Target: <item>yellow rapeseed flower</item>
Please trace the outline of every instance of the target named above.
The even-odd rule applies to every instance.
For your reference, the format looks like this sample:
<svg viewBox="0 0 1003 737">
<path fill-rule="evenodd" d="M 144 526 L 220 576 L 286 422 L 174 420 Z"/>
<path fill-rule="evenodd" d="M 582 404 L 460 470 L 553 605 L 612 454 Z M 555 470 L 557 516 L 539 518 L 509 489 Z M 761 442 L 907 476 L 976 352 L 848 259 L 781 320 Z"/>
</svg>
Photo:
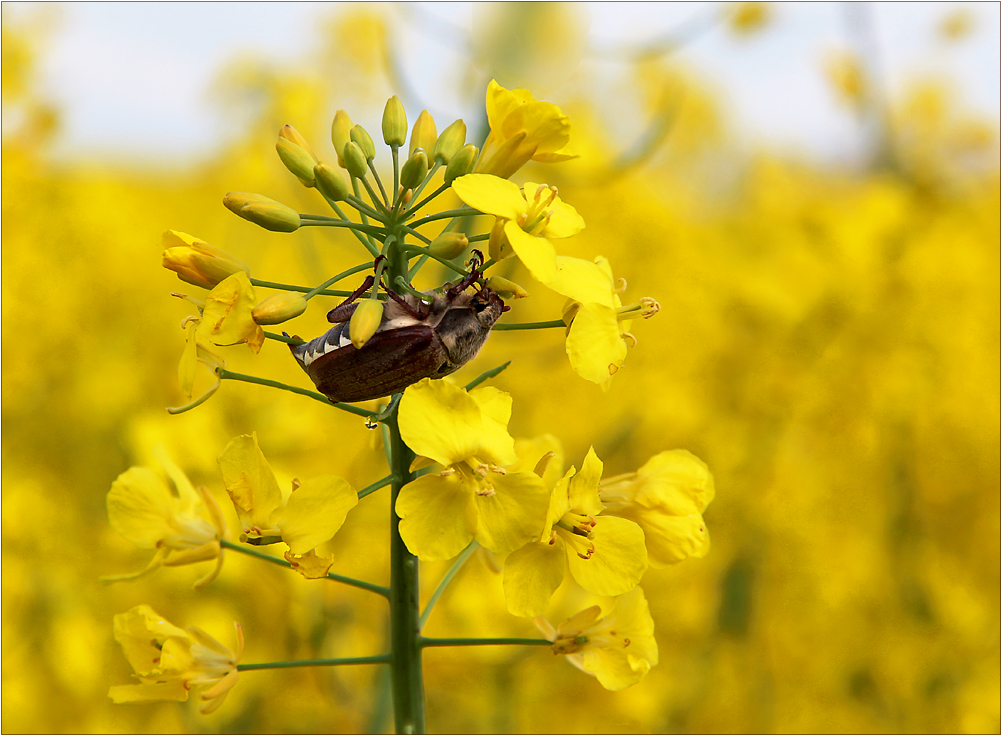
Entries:
<svg viewBox="0 0 1003 737">
<path fill-rule="evenodd" d="M 202 342 L 197 332 L 198 318 L 189 318 L 187 322 L 186 346 L 179 364 L 178 372 L 179 382 L 186 398 L 191 400 L 183 406 L 167 408 L 170 414 L 179 414 L 199 406 L 215 393 L 221 385 L 219 370 L 225 367 L 225 360 L 208 349 Z M 214 382 L 206 391 L 193 400 L 194 383 L 199 364 L 203 366 L 214 376 Z"/>
<path fill-rule="evenodd" d="M 715 496 L 714 480 L 705 463 L 684 449 L 663 452 L 653 457 L 636 472 L 602 480 L 599 486 L 599 496 L 606 508 L 606 513 L 634 521 L 644 530 L 649 564 L 654 568 L 663 568 L 691 557 L 703 557 L 708 552 L 710 544 L 709 535 L 702 513 Z"/>
<path fill-rule="evenodd" d="M 114 635 L 135 672 L 139 685 L 112 686 L 108 695 L 116 704 L 164 701 L 186 701 L 192 688 L 201 688 L 200 700 L 207 702 L 199 711 L 204 714 L 213 713 L 221 704 L 238 679 L 237 664 L 243 652 L 243 634 L 240 625 L 236 623 L 237 639 L 236 653 L 230 650 L 197 627 L 180 628 L 171 624 L 147 605 L 140 605 L 114 617 Z"/>
<path fill-rule="evenodd" d="M 334 561 L 333 556 L 323 559 L 323 566 L 316 566 L 311 554 L 314 549 L 333 538 L 343 524 L 349 511 L 358 503 L 357 492 L 339 476 L 325 475 L 311 479 L 302 484 L 294 483 L 294 488 L 288 499 L 284 501 L 275 476 L 258 445 L 256 434 L 239 436 L 231 440 L 218 458 L 227 491 L 234 505 L 243 529 L 242 540 L 251 544 L 261 545 L 284 542 L 289 548 L 286 558 L 307 578 L 324 577 Z"/>
<path fill-rule="evenodd" d="M 556 251 L 548 238 L 563 238 L 575 235 L 585 227 L 584 221 L 573 207 L 561 201 L 556 187 L 527 182 L 521 189 L 513 183 L 493 175 L 475 173 L 456 179 L 452 184 L 453 191 L 468 205 L 487 214 L 495 215 L 504 235 L 498 252 L 492 247 L 492 259 L 504 258 L 514 252 L 538 280 L 546 284 L 558 278 Z"/>
<path fill-rule="evenodd" d="M 170 230 L 164 233 L 163 238 L 164 251 L 161 264 L 166 268 L 175 272 L 181 280 L 193 285 L 210 289 L 231 275 L 239 271 L 249 274 L 249 267 L 224 250 L 216 247 L 183 232 Z"/>
<path fill-rule="evenodd" d="M 628 593 L 618 597 L 607 616 L 600 618 L 601 610 L 599 606 L 593 606 L 564 621 L 555 627 L 542 617 L 536 617 L 535 623 L 545 638 L 553 643 L 552 648 L 555 654 L 564 654 L 571 663 L 585 672 L 596 676 L 602 686 L 609 690 L 619 690 L 637 683 L 658 661 L 657 643 L 654 638 L 654 623 L 650 615 L 648 605 L 640 588 L 636 588 Z"/>
<path fill-rule="evenodd" d="M 259 352 L 264 340 L 264 330 L 254 321 L 253 311 L 258 302 L 254 290 L 246 273 L 238 272 L 219 283 L 207 296 L 201 316 L 198 320 L 197 333 L 215 345 L 226 346 L 246 343 L 253 352 Z"/>
<path fill-rule="evenodd" d="M 603 465 L 591 447 L 579 473 L 573 467 L 554 486 L 541 539 L 525 545 L 508 556 L 505 562 L 503 585 L 509 611 L 518 616 L 534 616 L 542 613 L 567 572 L 586 590 L 598 595 L 613 596 L 623 594 L 637 586 L 648 565 L 644 534 L 637 524 L 626 519 L 601 515 L 603 508 L 598 491 Z"/>
<path fill-rule="evenodd" d="M 399 420 L 401 437 L 416 454 L 445 466 L 443 472 L 427 474 L 406 485 L 398 496 L 395 509 L 400 519 L 400 534 L 409 550 L 423 560 L 441 560 L 453 557 L 474 539 L 493 553 L 507 553 L 538 537 L 548 506 L 548 491 L 540 477 L 530 472 L 506 472 L 504 466 L 515 462 L 514 442 L 506 430 L 511 412 L 511 396 L 493 387 L 484 387 L 468 392 L 445 381 L 423 380 L 407 388 L 400 403 Z"/>
<path fill-rule="evenodd" d="M 578 157 L 565 151 L 570 138 L 570 121 L 554 103 L 537 101 L 529 91 L 524 89 L 506 90 L 493 79 L 487 88 L 486 107 L 490 132 L 481 150 L 475 172 L 495 175 L 507 179 L 531 159 L 538 162 L 555 163 Z"/>
<path fill-rule="evenodd" d="M 117 478 L 107 496 L 107 510 L 110 523 L 121 535 L 143 549 L 155 549 L 155 555 L 146 568 L 136 573 L 101 578 L 106 583 L 137 579 L 162 566 L 178 566 L 212 560 L 217 560 L 214 569 L 195 584 L 196 588 L 206 585 L 218 575 L 223 562 L 223 552 L 220 543 L 225 534 L 225 525 L 219 508 L 211 494 L 202 486 L 196 491 L 184 473 L 171 461 L 161 447 L 154 451 L 174 485 L 175 493 L 161 476 L 149 468 L 132 467 Z"/>
</svg>

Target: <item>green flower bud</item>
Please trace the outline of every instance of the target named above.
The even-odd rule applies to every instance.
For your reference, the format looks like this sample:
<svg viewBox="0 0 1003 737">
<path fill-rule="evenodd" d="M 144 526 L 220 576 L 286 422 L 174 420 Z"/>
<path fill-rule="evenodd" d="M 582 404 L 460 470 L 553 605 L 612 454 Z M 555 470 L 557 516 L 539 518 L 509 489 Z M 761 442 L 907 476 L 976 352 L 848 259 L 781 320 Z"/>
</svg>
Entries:
<svg viewBox="0 0 1003 737">
<path fill-rule="evenodd" d="M 344 147 L 343 156 L 346 168 L 352 176 L 360 178 L 364 177 L 368 171 L 366 158 L 360 145 L 356 141 L 351 141 Z"/>
<path fill-rule="evenodd" d="M 432 151 L 435 145 L 437 136 L 435 123 L 433 117 L 429 114 L 427 110 L 423 110 L 419 117 L 416 121 L 412 130 L 410 144 L 410 153 L 412 154 L 419 148 L 425 151 L 427 157 L 427 152 Z"/>
<path fill-rule="evenodd" d="M 280 293 L 267 298 L 257 305 L 252 311 L 252 318 L 257 325 L 270 325 L 279 324 L 303 314 L 307 308 L 307 301 L 302 294 L 292 293 Z"/>
<path fill-rule="evenodd" d="M 428 160 L 424 150 L 419 148 L 415 150 L 401 169 L 400 184 L 405 190 L 414 188 L 423 181 L 428 171 Z"/>
<path fill-rule="evenodd" d="M 338 157 L 338 164 L 343 168 L 347 168 L 344 161 L 343 156 L 344 148 L 351 140 L 350 134 L 353 124 L 347 113 L 343 110 L 338 110 L 335 115 L 332 124 L 332 129 L 331 134 L 333 146 Z"/>
<path fill-rule="evenodd" d="M 307 140 L 293 127 L 289 125 L 285 125 L 279 132 L 280 138 L 284 138 L 306 150 L 316 162 L 317 158 Z"/>
<path fill-rule="evenodd" d="M 374 335 L 382 320 L 383 314 L 383 305 L 378 299 L 370 298 L 359 302 L 351 318 L 349 331 L 351 340 L 356 349 L 361 349 L 368 340 Z"/>
<path fill-rule="evenodd" d="M 304 148 L 286 138 L 280 137 L 276 145 L 278 155 L 288 170 L 300 179 L 305 186 L 314 186 L 314 167 L 317 163 L 316 159 Z"/>
<path fill-rule="evenodd" d="M 487 281 L 487 286 L 499 294 L 504 299 L 518 299 L 528 297 L 529 293 L 520 285 L 503 277 L 497 276 L 492 276 Z"/>
<path fill-rule="evenodd" d="M 478 148 L 472 144 L 468 144 L 460 149 L 450 160 L 447 166 L 444 178 L 444 183 L 451 184 L 457 177 L 464 176 L 472 171 L 478 155 Z"/>
<path fill-rule="evenodd" d="M 355 142 L 361 149 L 367 161 L 375 158 L 375 145 L 372 138 L 364 128 L 360 125 L 354 125 L 350 132 L 351 141 Z"/>
<path fill-rule="evenodd" d="M 432 157 L 433 162 L 440 161 L 448 165 L 452 159 L 465 143 L 466 125 L 462 119 L 457 119 L 440 134 L 434 146 Z"/>
<path fill-rule="evenodd" d="M 316 165 L 313 170 L 315 187 L 328 199 L 335 201 L 344 201 L 350 193 L 347 185 L 338 172 L 334 168 L 322 163 Z"/>
<path fill-rule="evenodd" d="M 297 212 L 284 204 L 258 194 L 237 192 L 230 192 L 225 195 L 223 202 L 225 206 L 237 215 L 266 229 L 277 232 L 293 232 L 300 227 L 300 218 Z"/>
<path fill-rule="evenodd" d="M 450 231 L 442 234 L 434 239 L 428 248 L 430 254 L 436 257 L 451 260 L 463 253 L 469 244 L 467 237 L 462 233 Z"/>
<path fill-rule="evenodd" d="M 407 122 L 406 113 L 402 104 L 398 97 L 394 95 L 387 102 L 383 113 L 382 128 L 384 140 L 387 145 L 400 147 L 405 144 L 407 132 Z"/>
</svg>

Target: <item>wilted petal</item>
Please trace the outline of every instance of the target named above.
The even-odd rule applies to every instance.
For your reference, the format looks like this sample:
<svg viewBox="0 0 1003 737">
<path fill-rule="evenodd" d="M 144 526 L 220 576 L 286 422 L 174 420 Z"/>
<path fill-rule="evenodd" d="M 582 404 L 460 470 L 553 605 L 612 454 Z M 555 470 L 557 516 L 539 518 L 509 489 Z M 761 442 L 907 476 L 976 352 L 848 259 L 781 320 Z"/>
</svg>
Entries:
<svg viewBox="0 0 1003 737">
<path fill-rule="evenodd" d="M 282 503 L 281 493 L 273 472 L 259 447 L 256 434 L 242 435 L 232 439 L 219 456 L 218 460 L 228 494 L 233 502 L 241 523 L 246 527 L 268 528 L 271 513 Z"/>
</svg>

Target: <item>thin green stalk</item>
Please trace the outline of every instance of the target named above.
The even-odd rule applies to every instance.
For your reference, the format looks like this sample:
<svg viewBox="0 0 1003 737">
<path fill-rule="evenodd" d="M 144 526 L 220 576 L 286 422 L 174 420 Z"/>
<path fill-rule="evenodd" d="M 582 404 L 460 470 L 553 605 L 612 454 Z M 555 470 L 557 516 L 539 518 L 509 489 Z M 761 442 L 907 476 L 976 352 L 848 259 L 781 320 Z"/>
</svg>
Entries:
<svg viewBox="0 0 1003 737">
<path fill-rule="evenodd" d="M 308 291 L 303 297 L 308 300 L 322 292 L 330 285 L 350 276 L 360 272 L 367 271 L 372 268 L 372 264 L 365 263 L 344 271 L 332 277 L 320 285 Z"/>
<path fill-rule="evenodd" d="M 396 478 L 393 474 L 391 474 L 359 491 L 357 495 L 360 500 L 372 493 L 393 483 Z"/>
<path fill-rule="evenodd" d="M 444 576 L 430 598 L 419 620 L 419 627 L 423 628 L 434 607 L 449 584 L 465 563 L 476 550 L 478 544 L 475 539 L 467 546 Z"/>
<path fill-rule="evenodd" d="M 297 292 L 308 293 L 314 289 L 313 287 L 286 284 L 250 278 L 250 283 L 256 287 L 269 288 Z M 325 289 L 316 293 L 325 296 L 335 296 L 346 297 L 353 293 L 345 290 L 331 290 Z M 366 268 L 372 268 L 368 264 Z"/>
<path fill-rule="evenodd" d="M 296 346 L 306 344 L 304 340 L 297 338 L 264 331 L 265 337 L 269 339 L 274 340 Z"/>
<path fill-rule="evenodd" d="M 408 226 L 404 226 L 403 231 L 421 240 L 426 244 L 430 244 L 433 240 L 431 239 Z"/>
<path fill-rule="evenodd" d="M 351 232 L 374 257 L 379 255 L 378 250 L 359 232 L 353 229 Z M 350 220 L 341 209 L 336 202 L 325 197 L 325 199 L 335 212 L 344 220 Z"/>
<path fill-rule="evenodd" d="M 402 440 L 398 423 L 398 415 L 396 409 L 386 421 L 390 443 L 388 447 L 392 473 L 397 477 L 391 488 L 391 517 L 390 536 L 391 570 L 390 601 L 392 668 L 392 686 L 395 725 L 397 734 L 425 734 L 425 710 L 420 639 L 419 608 L 419 570 L 417 557 L 408 550 L 401 538 L 399 528 L 400 520 L 394 509 L 400 490 L 415 477 L 408 469 L 416 456 Z"/>
<path fill-rule="evenodd" d="M 389 206 L 389 201 L 386 192 L 376 169 L 375 166 L 374 160 L 370 159 L 368 163 L 369 168 L 372 173 L 381 193 L 383 202 L 385 206 Z"/>
<path fill-rule="evenodd" d="M 343 658 L 317 659 L 295 661 L 278 661 L 269 663 L 237 664 L 237 671 L 248 671 L 285 668 L 323 666 L 356 665 L 363 664 L 390 664 L 392 656 L 390 653 L 381 655 Z"/>
<path fill-rule="evenodd" d="M 393 193 L 394 203 L 396 204 L 397 193 L 399 188 L 399 147 L 396 145 L 392 145 L 391 148 L 394 180 Z"/>
<path fill-rule="evenodd" d="M 566 327 L 565 323 L 561 320 L 551 320 L 551 321 L 524 323 L 496 323 L 492 329 L 495 331 L 524 330 L 551 328 Z"/>
<path fill-rule="evenodd" d="M 411 281 L 429 259 L 429 254 L 423 254 L 416 264 L 410 268 L 409 273 L 409 278 Z"/>
<path fill-rule="evenodd" d="M 390 214 L 388 207 L 380 203 L 380 200 L 372 186 L 368 181 L 367 177 L 360 178 L 362 183 L 365 187 L 376 210 L 379 212 L 385 217 Z"/>
<path fill-rule="evenodd" d="M 352 221 L 341 221 L 340 220 L 301 220 L 301 227 L 337 227 L 348 228 L 352 230 L 361 232 L 371 236 L 383 235 L 385 231 L 380 226 L 365 225 L 361 225 Z"/>
<path fill-rule="evenodd" d="M 511 360 L 510 360 L 494 368 L 484 372 L 466 385 L 464 390 L 469 391 L 488 379 L 493 378 L 502 372 L 511 364 Z"/>
<path fill-rule="evenodd" d="M 278 565 L 288 568 L 293 568 L 287 560 L 275 557 L 258 551 L 253 548 L 239 545 L 225 539 L 220 541 L 221 547 L 225 548 Z M 328 573 L 326 577 L 334 581 L 372 592 L 389 599 L 390 592 L 388 588 L 367 582 L 332 573 Z"/>
<path fill-rule="evenodd" d="M 411 253 L 416 254 L 422 254 L 422 258 L 430 258 L 442 264 L 456 273 L 464 276 L 468 273 L 464 269 L 448 260 L 431 254 L 428 249 L 413 245 L 409 245 L 407 250 Z"/>
<path fill-rule="evenodd" d="M 348 194 L 345 201 L 352 205 L 358 211 L 361 218 L 367 215 L 381 222 L 385 222 L 386 218 L 386 213 L 381 211 L 376 206 L 371 205 L 361 198 L 361 194 L 355 181 L 356 178 L 352 177 L 353 181 L 354 196 Z"/>
<path fill-rule="evenodd" d="M 458 218 L 471 215 L 478 215 L 482 214 L 480 211 L 472 208 L 465 207 L 457 209 L 444 211 L 427 216 L 414 221 L 410 225 L 415 228 L 427 223 L 448 218 Z"/>
<path fill-rule="evenodd" d="M 369 226 L 369 220 L 365 210 L 371 209 L 362 201 L 358 178 L 354 176 L 350 176 L 355 197 L 348 200 L 356 207 L 364 224 Z M 366 235 L 376 254 L 380 253 L 374 238 L 370 235 Z"/>
<path fill-rule="evenodd" d="M 329 405 L 358 416 L 368 418 L 374 413 L 351 404 L 330 401 L 327 397 L 321 394 L 268 379 L 241 374 L 224 369 L 219 369 L 218 374 L 221 379 L 228 379 L 241 381 L 279 389 L 306 396 Z"/>
<path fill-rule="evenodd" d="M 490 233 L 485 233 L 481 234 L 477 234 L 472 236 L 468 236 L 468 241 L 472 243 L 477 242 L 489 240 L 490 236 Z M 485 268 L 488 266 L 485 264 Z"/>
<path fill-rule="evenodd" d="M 425 205 L 443 192 L 452 185 L 444 183 L 433 193 L 419 203 L 407 209 L 409 213 L 415 213 Z M 416 200 L 431 180 L 433 176 L 443 164 L 436 162 L 427 175 L 425 179 L 414 194 L 413 197 Z"/>
<path fill-rule="evenodd" d="M 550 641 L 540 638 L 431 638 L 420 637 L 419 642 L 420 647 L 443 647 L 466 646 L 505 645 L 553 645 Z"/>
</svg>

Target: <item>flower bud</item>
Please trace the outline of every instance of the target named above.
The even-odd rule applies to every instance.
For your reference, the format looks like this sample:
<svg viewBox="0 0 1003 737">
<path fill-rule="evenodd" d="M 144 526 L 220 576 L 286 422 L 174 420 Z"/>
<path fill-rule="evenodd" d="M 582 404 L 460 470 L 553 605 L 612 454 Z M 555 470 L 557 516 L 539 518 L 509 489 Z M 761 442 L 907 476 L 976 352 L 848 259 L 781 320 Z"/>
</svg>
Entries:
<svg viewBox="0 0 1003 737">
<path fill-rule="evenodd" d="M 435 144 L 432 155 L 433 162 L 439 161 L 448 165 L 454 156 L 464 145 L 466 133 L 466 125 L 462 119 L 457 119 L 440 134 Z"/>
<path fill-rule="evenodd" d="M 307 140 L 293 127 L 289 125 L 285 125 L 279 132 L 279 137 L 287 140 L 299 146 L 307 151 L 316 162 L 317 158 Z"/>
<path fill-rule="evenodd" d="M 249 267 L 227 252 L 179 231 L 166 231 L 163 236 L 164 251 L 162 265 L 166 268 L 175 272 L 181 280 L 193 285 L 210 289 L 239 270 L 249 274 Z"/>
<path fill-rule="evenodd" d="M 375 155 L 375 145 L 372 138 L 364 128 L 360 125 L 355 125 L 350 132 L 351 141 L 356 142 L 364 154 L 366 161 L 374 159 Z"/>
<path fill-rule="evenodd" d="M 412 130 L 409 148 L 412 155 L 418 149 L 423 149 L 426 153 L 432 151 L 436 143 L 437 134 L 434 118 L 424 109 L 416 121 Z"/>
<path fill-rule="evenodd" d="M 369 298 L 359 302 L 351 318 L 349 331 L 351 340 L 356 349 L 361 349 L 368 340 L 374 335 L 382 320 L 383 314 L 383 303 L 374 298 Z"/>
<path fill-rule="evenodd" d="M 252 319 L 259 325 L 272 325 L 281 323 L 303 314 L 307 308 L 307 301 L 302 294 L 294 293 L 278 293 L 267 298 L 252 309 Z"/>
<path fill-rule="evenodd" d="M 299 178 L 305 186 L 314 186 L 314 175 L 313 168 L 318 162 L 305 148 L 281 136 L 277 141 L 276 149 L 280 159 L 289 171 Z"/>
<path fill-rule="evenodd" d="M 428 249 L 431 255 L 442 259 L 451 260 L 463 253 L 469 244 L 467 237 L 462 233 L 450 231 L 442 234 L 433 240 Z"/>
<path fill-rule="evenodd" d="M 237 192 L 230 192 L 223 198 L 224 205 L 234 213 L 268 230 L 279 232 L 292 232 L 300 228 L 300 218 L 298 213 L 290 207 L 271 199 L 256 194 Z"/>
<path fill-rule="evenodd" d="M 425 151 L 419 148 L 415 150 L 401 169 L 400 184 L 404 189 L 410 189 L 415 187 L 423 181 L 428 171 L 428 160 Z"/>
<path fill-rule="evenodd" d="M 505 220 L 501 218 L 496 218 L 489 236 L 488 249 L 490 258 L 495 261 L 499 261 L 512 255 L 512 250 L 508 243 L 504 232 Z"/>
<path fill-rule="evenodd" d="M 344 161 L 343 156 L 344 149 L 351 139 L 350 134 L 353 124 L 347 113 L 343 110 L 338 110 L 335 115 L 332 123 L 331 136 L 333 145 L 338 158 L 338 164 L 343 168 L 347 168 Z"/>
<path fill-rule="evenodd" d="M 316 165 L 313 170 L 314 176 L 314 183 L 317 189 L 328 199 L 335 201 L 344 201 L 350 193 L 347 185 L 338 172 L 334 168 L 322 163 Z"/>
<path fill-rule="evenodd" d="M 521 286 L 503 277 L 497 276 L 492 276 L 487 281 L 487 286 L 496 292 L 504 299 L 518 299 L 528 297 L 529 293 Z"/>
<path fill-rule="evenodd" d="M 382 129 L 384 140 L 387 145 L 400 147 L 405 144 L 407 132 L 407 122 L 406 113 L 402 104 L 398 97 L 394 95 L 387 102 L 384 110 L 382 122 Z"/>
<path fill-rule="evenodd" d="M 358 143 L 353 141 L 346 144 L 343 154 L 343 158 L 346 168 L 352 176 L 359 178 L 365 177 L 367 170 L 367 163 L 365 155 Z"/>
<path fill-rule="evenodd" d="M 450 160 L 447 166 L 443 181 L 448 184 L 460 176 L 464 176 L 472 171 L 478 155 L 478 148 L 472 144 L 468 144 L 460 149 Z"/>
</svg>

